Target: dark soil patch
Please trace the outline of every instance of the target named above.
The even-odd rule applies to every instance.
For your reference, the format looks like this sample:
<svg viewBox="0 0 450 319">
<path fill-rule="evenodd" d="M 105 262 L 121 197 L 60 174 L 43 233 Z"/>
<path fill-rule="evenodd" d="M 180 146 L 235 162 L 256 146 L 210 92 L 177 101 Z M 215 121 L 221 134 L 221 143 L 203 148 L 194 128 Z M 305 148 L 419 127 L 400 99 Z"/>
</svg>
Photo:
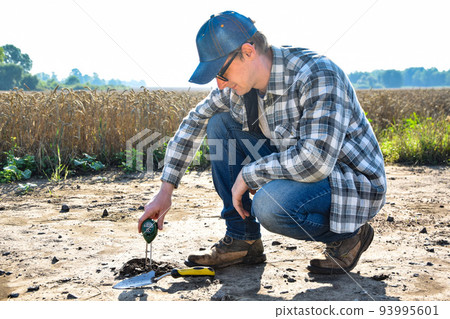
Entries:
<svg viewBox="0 0 450 319">
<path fill-rule="evenodd" d="M 136 258 L 130 260 L 124 264 L 120 270 L 118 275 L 115 279 L 119 280 L 136 276 L 140 274 L 148 272 L 152 270 L 155 271 L 155 276 L 157 277 L 171 271 L 175 266 L 170 265 L 166 263 L 156 262 L 158 261 L 152 261 L 151 270 L 148 266 L 148 259 L 147 262 L 147 269 L 144 269 L 144 258 Z"/>
</svg>

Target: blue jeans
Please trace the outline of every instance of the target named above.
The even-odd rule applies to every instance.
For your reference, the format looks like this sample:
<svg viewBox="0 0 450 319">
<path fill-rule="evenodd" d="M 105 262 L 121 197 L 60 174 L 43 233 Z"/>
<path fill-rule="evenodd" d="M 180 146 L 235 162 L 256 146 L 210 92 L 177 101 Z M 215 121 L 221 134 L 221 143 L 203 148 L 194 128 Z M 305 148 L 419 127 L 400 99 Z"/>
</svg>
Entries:
<svg viewBox="0 0 450 319">
<path fill-rule="evenodd" d="M 212 175 L 215 188 L 222 200 L 224 205 L 221 214 L 226 223 L 226 235 L 236 239 L 245 240 L 253 240 L 261 238 L 260 224 L 269 231 L 300 240 L 317 241 L 326 243 L 338 241 L 351 237 L 357 233 L 336 234 L 330 231 L 329 220 L 331 201 L 331 189 L 328 179 L 313 183 L 305 183 L 284 179 L 274 180 L 262 186 L 251 200 L 247 191 L 242 198 L 244 207 L 252 215 L 243 220 L 233 206 L 231 189 L 240 171 L 245 164 L 256 160 L 262 157 L 278 151 L 263 134 L 251 132 L 242 131 L 242 125 L 233 120 L 229 112 L 214 115 L 208 122 L 207 132 L 212 168 Z"/>
</svg>

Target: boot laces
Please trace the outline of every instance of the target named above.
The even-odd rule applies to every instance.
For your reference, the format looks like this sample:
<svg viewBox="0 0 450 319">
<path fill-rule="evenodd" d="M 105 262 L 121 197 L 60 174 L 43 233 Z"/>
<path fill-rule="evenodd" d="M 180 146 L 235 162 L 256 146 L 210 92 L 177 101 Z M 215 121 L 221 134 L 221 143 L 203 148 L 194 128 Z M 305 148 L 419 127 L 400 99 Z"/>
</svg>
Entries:
<svg viewBox="0 0 450 319">
<path fill-rule="evenodd" d="M 324 253 L 326 256 L 337 257 L 339 256 L 338 251 L 339 247 L 342 245 L 342 241 L 338 241 L 338 242 L 327 243 Z"/>
<path fill-rule="evenodd" d="M 225 236 L 225 237 L 221 239 L 216 243 L 211 246 L 211 248 L 218 247 L 220 247 L 226 245 L 228 246 L 232 244 L 233 240 L 231 237 L 227 236 Z"/>
</svg>

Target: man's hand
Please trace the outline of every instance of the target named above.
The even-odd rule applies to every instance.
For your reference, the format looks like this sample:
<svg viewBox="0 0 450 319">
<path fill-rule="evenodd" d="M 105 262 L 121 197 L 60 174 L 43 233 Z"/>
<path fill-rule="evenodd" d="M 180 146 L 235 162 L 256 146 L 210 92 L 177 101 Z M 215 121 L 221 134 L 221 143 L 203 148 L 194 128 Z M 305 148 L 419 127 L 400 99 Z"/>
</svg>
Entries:
<svg viewBox="0 0 450 319">
<path fill-rule="evenodd" d="M 141 232 L 141 226 L 144 221 L 150 218 L 151 219 L 157 220 L 158 229 L 162 231 L 165 215 L 169 210 L 171 206 L 171 199 L 174 186 L 171 184 L 164 181 L 159 192 L 152 200 L 147 203 L 144 207 L 145 212 L 140 218 L 138 222 L 138 232 Z"/>
<path fill-rule="evenodd" d="M 242 171 L 241 171 L 236 179 L 231 191 L 232 191 L 232 200 L 234 208 L 236 209 L 240 216 L 244 219 L 250 216 L 250 213 L 245 210 L 243 206 L 242 199 L 243 194 L 247 191 L 248 191 L 249 189 L 250 193 L 255 194 L 256 190 L 251 190 L 245 182 L 242 176 Z"/>
</svg>

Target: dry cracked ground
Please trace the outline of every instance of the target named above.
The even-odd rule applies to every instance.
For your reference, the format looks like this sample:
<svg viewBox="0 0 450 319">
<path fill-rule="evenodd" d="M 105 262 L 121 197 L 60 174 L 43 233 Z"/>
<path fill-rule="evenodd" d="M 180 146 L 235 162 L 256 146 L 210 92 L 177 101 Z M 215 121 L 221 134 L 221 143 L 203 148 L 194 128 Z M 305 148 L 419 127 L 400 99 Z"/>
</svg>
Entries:
<svg viewBox="0 0 450 319">
<path fill-rule="evenodd" d="M 24 195 L 17 191 L 18 184 L 1 185 L 0 198 L 0 300 L 137 300 L 279 300 L 450 300 L 450 249 L 449 245 L 450 167 L 425 167 L 387 166 L 388 187 L 387 204 L 372 222 L 376 233 L 374 241 L 355 269 L 347 275 L 318 276 L 310 274 L 305 268 L 309 260 L 322 252 L 323 244 L 301 242 L 263 231 L 263 241 L 268 262 L 256 266 L 240 265 L 217 270 L 215 278 L 177 278 L 167 277 L 146 289 L 116 290 L 111 287 L 126 275 L 124 267 L 131 259 L 144 259 L 145 241 L 137 231 L 137 220 L 143 212 L 143 205 L 157 193 L 160 183 L 158 177 L 129 175 L 116 171 L 108 171 L 100 175 L 71 178 L 57 184 L 42 180 L 30 181 L 37 186 Z M 153 243 L 153 264 L 162 268 L 184 267 L 183 262 L 189 252 L 207 249 L 224 235 L 224 223 L 219 217 L 221 203 L 214 190 L 209 171 L 188 173 L 174 195 L 172 208 L 165 220 L 164 230 L 159 232 Z M 137 274 L 142 269 L 133 269 Z"/>
</svg>

